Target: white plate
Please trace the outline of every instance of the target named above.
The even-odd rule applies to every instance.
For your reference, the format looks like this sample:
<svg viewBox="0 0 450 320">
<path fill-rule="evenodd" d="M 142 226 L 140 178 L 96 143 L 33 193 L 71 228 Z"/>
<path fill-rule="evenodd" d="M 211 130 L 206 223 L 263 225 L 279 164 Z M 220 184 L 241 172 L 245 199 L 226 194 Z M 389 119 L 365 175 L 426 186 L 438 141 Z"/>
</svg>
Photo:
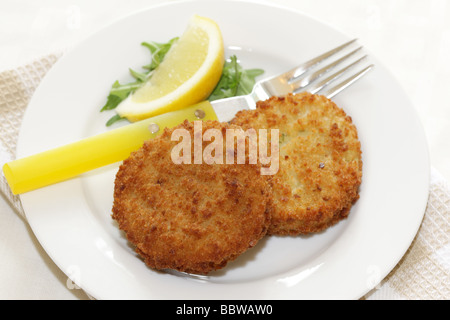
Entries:
<svg viewBox="0 0 450 320">
<path fill-rule="evenodd" d="M 423 131 L 411 104 L 399 86 L 381 64 L 371 57 L 377 67 L 356 84 L 333 99 L 354 119 L 362 144 L 364 165 L 360 199 L 352 209 L 349 218 L 323 233 L 305 237 L 268 237 L 222 270 L 204 278 L 152 271 L 138 258 L 110 216 L 113 199 L 113 182 L 118 165 L 102 168 L 68 181 L 22 195 L 21 200 L 30 224 L 41 244 L 58 266 L 88 293 L 98 299 L 203 299 L 263 299 L 299 299 L 332 298 L 359 299 L 388 274 L 407 250 L 421 223 L 428 195 L 429 167 L 427 147 Z M 335 29 L 303 14 L 274 6 L 243 2 L 194 1 L 172 3 L 148 9 L 127 17 L 93 35 L 61 58 L 47 75 L 35 93 L 25 115 L 18 145 L 18 156 L 22 157 L 107 130 L 103 124 L 112 114 L 99 114 L 113 80 L 129 81 L 128 67 L 138 68 L 148 62 L 148 50 L 139 44 L 147 40 L 165 41 L 182 33 L 190 16 L 196 14 L 207 16 L 217 21 L 222 30 L 228 54 L 236 53 L 246 68 L 263 67 L 268 75 L 280 72 L 351 39 Z"/>
</svg>

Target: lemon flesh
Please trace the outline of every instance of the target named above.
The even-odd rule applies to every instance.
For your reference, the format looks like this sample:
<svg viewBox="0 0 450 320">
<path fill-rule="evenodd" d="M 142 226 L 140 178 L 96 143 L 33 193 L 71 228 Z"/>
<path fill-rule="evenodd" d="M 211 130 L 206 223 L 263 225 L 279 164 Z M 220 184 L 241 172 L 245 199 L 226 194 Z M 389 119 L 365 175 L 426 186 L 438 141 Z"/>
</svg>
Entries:
<svg viewBox="0 0 450 320">
<path fill-rule="evenodd" d="M 163 61 L 154 71 L 151 77 L 144 85 L 129 96 L 117 108 L 115 112 L 131 121 L 138 121 L 159 114 L 180 109 L 205 100 L 214 89 L 220 78 L 224 62 L 224 47 L 221 32 L 217 24 L 211 19 L 195 15 L 190 20 L 187 28 L 178 41 L 172 47 L 166 55 Z"/>
</svg>

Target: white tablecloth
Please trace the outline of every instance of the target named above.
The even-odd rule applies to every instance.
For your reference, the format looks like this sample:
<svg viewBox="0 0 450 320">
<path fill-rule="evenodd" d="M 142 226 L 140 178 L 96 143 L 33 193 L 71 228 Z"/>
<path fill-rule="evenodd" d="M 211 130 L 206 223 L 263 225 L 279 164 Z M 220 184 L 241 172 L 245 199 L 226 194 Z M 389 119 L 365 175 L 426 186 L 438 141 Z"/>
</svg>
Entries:
<svg viewBox="0 0 450 320">
<path fill-rule="evenodd" d="M 448 185 L 446 181 L 450 181 L 450 105 L 447 98 L 447 91 L 450 85 L 450 2 L 443 0 L 381 0 L 377 1 L 361 0 L 314 0 L 308 1 L 280 0 L 272 2 L 304 12 L 336 27 L 353 37 L 357 37 L 361 43 L 389 68 L 408 93 L 420 116 L 428 138 L 433 172 L 429 206 L 421 231 L 403 260 L 381 285 L 364 298 L 372 299 L 387 298 L 418 299 L 449 299 L 449 216 Z M 168 1 L 131 1 L 107 0 L 87 1 L 49 0 L 44 3 L 30 0 L 19 1 L 5 0 L 0 3 L 0 73 L 4 76 L 31 65 L 36 76 L 23 80 L 29 97 L 47 69 L 33 65 L 42 58 L 50 64 L 64 49 L 72 46 L 91 33 L 125 15 L 151 5 Z M 8 195 L 1 194 L 0 202 L 0 299 L 90 299 L 87 295 L 76 287 L 56 266 L 41 247 L 26 222 L 8 199 Z M 3 122 L 1 106 L 8 102 L 4 95 L 0 100 L 0 118 Z M 410 277 L 409 286 L 405 286 L 405 277 Z M 56 52 L 56 57 L 47 55 Z M 0 93 L 5 92 L 5 88 L 0 88 Z"/>
</svg>

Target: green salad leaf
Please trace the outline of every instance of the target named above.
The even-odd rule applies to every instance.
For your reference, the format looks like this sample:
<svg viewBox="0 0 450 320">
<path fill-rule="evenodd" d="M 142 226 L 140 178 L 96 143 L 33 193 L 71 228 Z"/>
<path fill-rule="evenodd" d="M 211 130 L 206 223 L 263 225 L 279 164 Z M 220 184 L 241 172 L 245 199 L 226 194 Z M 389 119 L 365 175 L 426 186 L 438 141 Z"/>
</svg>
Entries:
<svg viewBox="0 0 450 320">
<path fill-rule="evenodd" d="M 222 75 L 216 87 L 208 98 L 209 101 L 212 101 L 237 96 L 250 94 L 256 82 L 255 78 L 265 72 L 261 69 L 244 69 L 238 62 L 237 56 L 233 55 L 227 62 L 226 60 L 223 70 Z"/>
<path fill-rule="evenodd" d="M 130 75 L 136 80 L 125 84 L 121 84 L 116 80 L 113 84 L 105 104 L 100 111 L 113 110 L 133 92 L 139 88 L 151 77 L 153 72 L 160 64 L 163 60 L 166 54 L 172 46 L 179 38 L 172 38 L 168 43 L 143 42 L 142 45 L 148 48 L 151 54 L 151 62 L 147 65 L 143 66 L 144 71 L 140 72 L 129 68 Z M 244 69 L 238 62 L 236 55 L 233 55 L 225 62 L 220 80 L 215 88 L 207 100 L 212 101 L 225 98 L 249 94 L 252 90 L 258 76 L 265 72 L 261 69 Z M 107 121 L 106 126 L 109 126 L 118 121 L 124 119 L 119 115 L 115 115 Z"/>
<path fill-rule="evenodd" d="M 166 54 L 172 46 L 179 38 L 177 36 L 166 43 L 148 42 L 143 42 L 142 45 L 149 49 L 151 56 L 151 63 L 142 67 L 145 71 L 139 72 L 130 68 L 129 71 L 131 75 L 136 81 L 124 84 L 120 84 L 118 80 L 114 82 L 108 96 L 105 104 L 101 109 L 101 111 L 112 110 L 114 109 L 133 92 L 139 88 L 151 77 L 153 70 L 155 70 L 163 60 Z M 109 126 L 118 121 L 124 119 L 118 115 L 114 115 L 105 125 Z"/>
</svg>

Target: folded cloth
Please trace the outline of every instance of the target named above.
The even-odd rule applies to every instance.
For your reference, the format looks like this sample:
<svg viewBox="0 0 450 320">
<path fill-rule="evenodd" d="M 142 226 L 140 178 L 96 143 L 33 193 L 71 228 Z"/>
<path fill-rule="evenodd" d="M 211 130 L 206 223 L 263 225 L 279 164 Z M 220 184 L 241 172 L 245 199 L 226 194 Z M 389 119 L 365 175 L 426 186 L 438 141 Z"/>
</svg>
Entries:
<svg viewBox="0 0 450 320">
<path fill-rule="evenodd" d="M 361 299 L 418 299 L 425 300 L 450 299 L 450 208 L 450 188 L 448 184 L 437 171 L 433 169 L 428 203 L 422 224 L 413 242 L 402 259 L 386 278 L 382 281 L 371 291 Z M 58 53 L 41 57 L 26 65 L 0 73 L 0 166 L 9 161 L 15 159 L 16 144 L 22 118 L 31 96 L 42 78 L 63 53 Z M 14 196 L 11 192 L 3 174 L 0 177 L 0 190 L 11 203 L 12 207 L 26 220 L 25 214 L 18 196 Z"/>
<path fill-rule="evenodd" d="M 384 280 L 363 298 L 370 300 L 381 299 L 396 300 L 400 299 L 417 300 L 446 300 L 450 298 L 450 193 L 448 182 L 432 167 L 428 204 L 422 223 L 416 236 L 406 253 L 397 265 Z"/>
<path fill-rule="evenodd" d="M 12 70 L 8 70 L 0 73 L 0 166 L 3 167 L 3 164 L 15 159 L 16 142 L 17 142 L 21 122 L 26 108 L 32 95 L 42 79 L 47 72 L 63 53 L 55 53 L 38 58 L 30 63 Z M 14 209 L 23 217 L 26 217 L 19 198 L 13 195 L 2 172 L 0 179 L 0 190 L 11 203 Z"/>
</svg>

